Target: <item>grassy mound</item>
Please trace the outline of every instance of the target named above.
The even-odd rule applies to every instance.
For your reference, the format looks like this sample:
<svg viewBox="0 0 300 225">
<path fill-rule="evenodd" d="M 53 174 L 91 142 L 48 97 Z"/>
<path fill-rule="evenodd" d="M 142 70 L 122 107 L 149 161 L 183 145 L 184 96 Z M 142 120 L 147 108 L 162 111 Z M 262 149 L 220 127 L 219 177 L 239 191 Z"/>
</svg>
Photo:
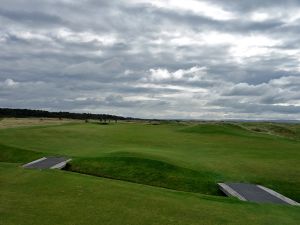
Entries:
<svg viewBox="0 0 300 225">
<path fill-rule="evenodd" d="M 214 123 L 216 124 L 210 123 L 206 123 L 208 124 L 200 124 L 192 126 L 189 126 L 180 130 L 183 132 L 191 133 L 206 134 L 225 135 L 245 136 L 252 135 L 250 134 L 254 135 L 251 132 L 238 125 L 230 123 Z"/>
<path fill-rule="evenodd" d="M 222 180 L 222 176 L 218 174 L 206 171 L 197 171 L 177 166 L 161 161 L 150 159 L 136 157 L 122 156 L 115 156 L 111 157 L 75 159 L 71 162 L 66 169 L 75 172 L 83 173 L 98 176 L 123 180 L 149 185 L 162 187 L 177 190 L 195 192 L 217 195 L 219 192 L 216 183 Z"/>
<path fill-rule="evenodd" d="M 26 163 L 42 157 L 46 155 L 45 153 L 41 153 L 33 151 L 21 149 L 20 148 L 12 147 L 1 144 L 0 145 L 0 162 L 22 163 Z"/>
</svg>

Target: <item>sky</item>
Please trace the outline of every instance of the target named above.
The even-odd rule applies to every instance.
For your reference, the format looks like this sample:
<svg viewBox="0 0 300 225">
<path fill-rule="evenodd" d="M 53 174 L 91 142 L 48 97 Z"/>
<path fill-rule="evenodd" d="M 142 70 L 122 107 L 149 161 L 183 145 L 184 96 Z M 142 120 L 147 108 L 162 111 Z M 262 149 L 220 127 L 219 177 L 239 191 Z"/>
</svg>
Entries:
<svg viewBox="0 0 300 225">
<path fill-rule="evenodd" d="M 288 0 L 225 0 L 108 0 L 0 0 L 0 107 L 40 109 L 52 111 L 60 111 L 104 113 L 143 118 L 176 119 L 273 119 L 287 120 L 300 119 L 300 1 Z"/>
</svg>

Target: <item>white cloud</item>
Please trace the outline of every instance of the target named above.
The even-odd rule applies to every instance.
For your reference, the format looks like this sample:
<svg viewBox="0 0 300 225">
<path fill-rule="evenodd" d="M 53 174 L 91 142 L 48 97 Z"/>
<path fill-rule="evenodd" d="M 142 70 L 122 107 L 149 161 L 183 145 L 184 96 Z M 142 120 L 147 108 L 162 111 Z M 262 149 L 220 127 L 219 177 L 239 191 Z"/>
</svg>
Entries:
<svg viewBox="0 0 300 225">
<path fill-rule="evenodd" d="M 195 81 L 202 79 L 200 78 L 206 75 L 206 67 L 201 67 L 195 66 L 188 69 L 180 69 L 173 72 L 169 72 L 168 70 L 164 68 L 152 69 L 149 70 L 150 74 L 149 78 L 151 82 L 152 81 L 173 80 L 175 80 Z"/>
<path fill-rule="evenodd" d="M 282 87 L 283 88 L 287 86 L 298 86 L 300 91 L 300 76 L 285 76 L 281 77 L 277 79 L 272 79 L 269 83 L 274 86 Z"/>
<path fill-rule="evenodd" d="M 3 81 L 1 86 L 10 88 L 14 88 L 18 86 L 19 84 L 19 82 L 17 82 L 12 79 L 8 79 L 10 78 L 6 79 L 4 82 Z"/>
<path fill-rule="evenodd" d="M 254 12 L 252 13 L 251 14 L 251 18 L 253 21 L 262 22 L 267 20 L 271 18 L 271 15 L 266 12 Z"/>
<path fill-rule="evenodd" d="M 202 47 L 213 46 L 211 47 L 220 46 L 228 46 L 229 48 L 230 57 L 239 62 L 240 62 L 245 58 L 264 55 L 267 55 L 276 50 L 272 48 L 278 45 L 279 46 L 283 41 L 274 39 L 274 38 L 259 34 L 252 34 L 248 36 L 239 34 L 234 34 L 214 31 L 194 32 L 186 32 L 182 31 L 170 32 L 165 31 L 161 33 L 159 40 L 158 38 L 160 44 L 175 46 L 192 46 Z M 289 52 L 281 51 L 281 54 L 290 54 Z"/>
<path fill-rule="evenodd" d="M 166 69 L 162 69 L 158 68 L 159 69 L 150 69 L 150 79 L 156 81 L 158 81 L 172 78 L 172 74 Z"/>
<path fill-rule="evenodd" d="M 235 18 L 235 15 L 231 12 L 227 11 L 220 7 L 220 6 L 203 1 L 191 0 L 163 0 L 165 1 L 157 0 L 131 0 L 132 3 L 147 3 L 159 8 L 162 8 L 170 10 L 181 11 L 187 11 L 206 16 L 212 18 L 216 20 L 230 20 Z"/>
</svg>

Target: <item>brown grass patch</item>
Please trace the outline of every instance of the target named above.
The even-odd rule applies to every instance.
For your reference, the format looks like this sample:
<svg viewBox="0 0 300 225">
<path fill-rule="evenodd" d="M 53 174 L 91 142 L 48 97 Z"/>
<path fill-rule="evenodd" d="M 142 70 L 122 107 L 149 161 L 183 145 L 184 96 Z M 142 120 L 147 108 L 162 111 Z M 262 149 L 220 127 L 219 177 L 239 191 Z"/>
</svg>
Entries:
<svg viewBox="0 0 300 225">
<path fill-rule="evenodd" d="M 66 119 L 61 119 L 61 120 L 57 118 L 4 118 L 0 119 L 0 129 L 10 128 L 17 127 L 37 126 L 50 125 L 58 125 L 68 123 L 80 123 L 84 122 L 80 120 Z"/>
</svg>

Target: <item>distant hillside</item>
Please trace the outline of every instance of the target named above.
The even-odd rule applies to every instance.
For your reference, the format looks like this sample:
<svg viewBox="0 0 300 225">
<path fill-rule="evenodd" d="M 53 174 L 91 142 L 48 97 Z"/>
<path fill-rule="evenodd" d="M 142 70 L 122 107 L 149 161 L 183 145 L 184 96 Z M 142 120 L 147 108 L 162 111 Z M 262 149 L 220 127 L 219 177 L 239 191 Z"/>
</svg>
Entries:
<svg viewBox="0 0 300 225">
<path fill-rule="evenodd" d="M 41 110 L 21 109 L 1 108 L 0 109 L 0 117 L 14 117 L 18 118 L 35 117 L 56 118 L 60 118 L 79 119 L 83 119 L 83 120 L 87 119 L 104 120 L 102 121 L 111 120 L 131 120 L 135 118 L 116 116 L 117 115 L 101 114 L 81 113 L 60 112 L 52 112 Z"/>
</svg>

